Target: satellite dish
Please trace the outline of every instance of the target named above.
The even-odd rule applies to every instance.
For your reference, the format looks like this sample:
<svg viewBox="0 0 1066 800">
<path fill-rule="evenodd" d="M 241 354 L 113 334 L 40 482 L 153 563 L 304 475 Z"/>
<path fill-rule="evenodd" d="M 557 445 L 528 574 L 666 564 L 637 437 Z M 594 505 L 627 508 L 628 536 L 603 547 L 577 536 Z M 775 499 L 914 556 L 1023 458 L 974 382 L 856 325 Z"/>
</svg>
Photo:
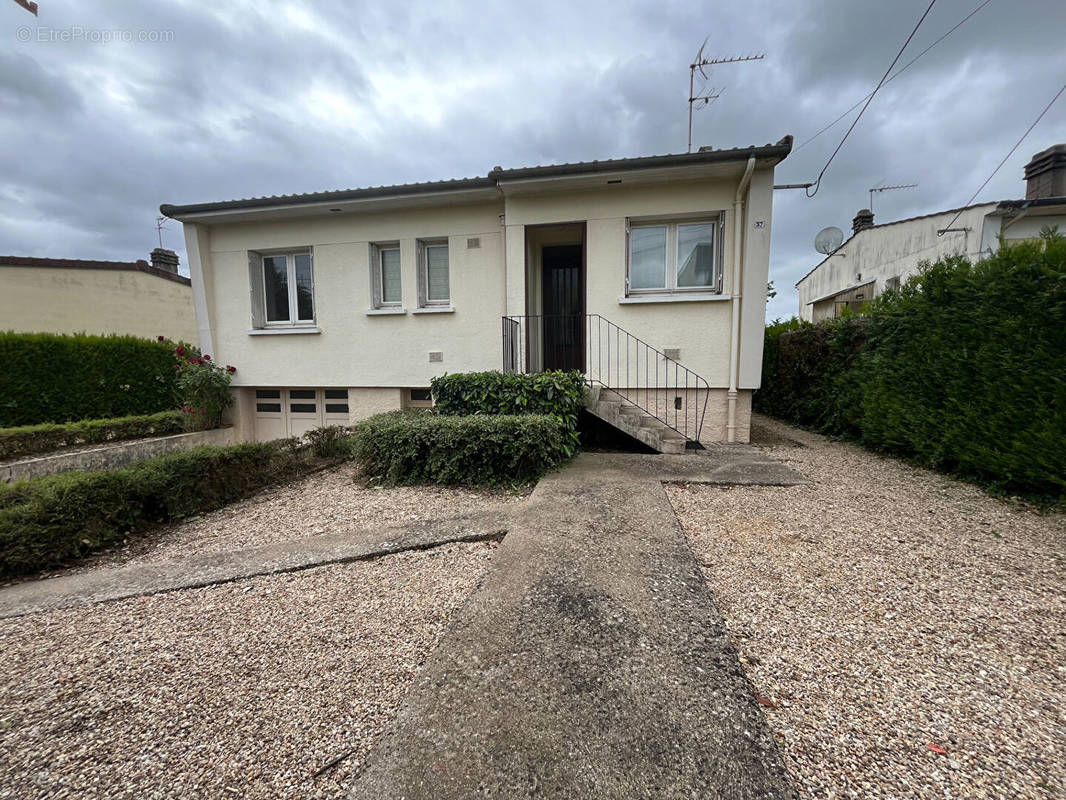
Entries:
<svg viewBox="0 0 1066 800">
<path fill-rule="evenodd" d="M 830 226 L 823 229 L 816 235 L 814 242 L 815 249 L 820 253 L 828 255 L 832 253 L 840 247 L 843 241 L 843 232 L 837 227 Z"/>
</svg>

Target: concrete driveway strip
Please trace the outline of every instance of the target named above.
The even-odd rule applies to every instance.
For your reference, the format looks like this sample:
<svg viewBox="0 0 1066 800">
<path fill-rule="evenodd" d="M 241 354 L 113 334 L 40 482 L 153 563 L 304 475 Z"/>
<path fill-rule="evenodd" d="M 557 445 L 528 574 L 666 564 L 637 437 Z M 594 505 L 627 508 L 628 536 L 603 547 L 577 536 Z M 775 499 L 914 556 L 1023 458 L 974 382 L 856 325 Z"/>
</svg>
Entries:
<svg viewBox="0 0 1066 800">
<path fill-rule="evenodd" d="M 404 709 L 371 754 L 367 768 L 353 786 L 352 798 L 638 798 L 794 798 L 794 790 L 712 596 L 679 526 L 659 480 L 674 480 L 655 471 L 647 460 L 628 470 L 630 456 L 584 455 L 569 468 L 543 480 L 521 514 L 516 515 L 487 575 L 418 679 Z M 704 459 L 687 456 L 689 470 Z"/>
</svg>

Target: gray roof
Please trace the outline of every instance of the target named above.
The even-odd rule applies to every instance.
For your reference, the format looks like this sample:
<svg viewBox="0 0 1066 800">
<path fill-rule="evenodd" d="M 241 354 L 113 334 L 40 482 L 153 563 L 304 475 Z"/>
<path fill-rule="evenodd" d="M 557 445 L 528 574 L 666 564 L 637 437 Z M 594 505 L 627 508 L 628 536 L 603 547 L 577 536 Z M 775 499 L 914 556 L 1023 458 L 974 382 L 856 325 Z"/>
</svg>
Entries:
<svg viewBox="0 0 1066 800">
<path fill-rule="evenodd" d="M 159 209 L 162 214 L 171 217 L 208 212 L 265 208 L 367 199 L 412 196 L 491 188 L 504 181 L 556 177 L 725 162 L 746 159 L 750 156 L 777 163 L 787 157 L 792 148 L 792 135 L 787 135 L 775 144 L 700 151 L 691 153 L 650 156 L 505 169 L 496 166 L 487 176 L 299 194 L 284 195 L 182 205 L 162 204 Z"/>
</svg>

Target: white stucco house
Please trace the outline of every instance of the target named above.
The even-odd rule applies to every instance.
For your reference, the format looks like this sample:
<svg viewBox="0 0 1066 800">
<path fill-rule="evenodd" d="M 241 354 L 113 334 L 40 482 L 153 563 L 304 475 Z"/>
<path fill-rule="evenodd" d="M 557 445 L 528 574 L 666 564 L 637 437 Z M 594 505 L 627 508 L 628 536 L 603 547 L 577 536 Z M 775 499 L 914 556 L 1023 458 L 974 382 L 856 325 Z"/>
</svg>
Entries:
<svg viewBox="0 0 1066 800">
<path fill-rule="evenodd" d="M 603 419 L 628 420 L 637 431 L 662 429 L 668 444 L 748 440 L 751 392 L 760 385 L 774 167 L 790 153 L 792 138 L 773 144 L 679 154 L 510 169 L 494 168 L 486 177 L 162 207 L 162 214 L 183 222 L 201 347 L 221 362 L 236 365 L 234 422 L 245 441 L 298 435 L 317 425 L 354 422 L 380 411 L 429 404 L 429 380 L 448 371 L 580 369 L 595 388 Z M 659 435 L 647 443 L 666 451 Z"/>
<path fill-rule="evenodd" d="M 934 262 L 943 257 L 964 255 L 975 261 L 997 251 L 1000 243 L 1036 239 L 1044 227 L 1056 227 L 1066 234 L 1066 144 L 1057 144 L 1033 156 L 1025 168 L 1026 199 L 983 203 L 875 225 L 874 216 L 868 209 L 861 209 L 853 219 L 853 234 L 834 252 L 823 259 L 797 283 L 800 319 L 815 322 L 838 316 L 846 308 L 856 311 L 865 303 L 889 289 L 896 288 L 918 272 L 923 262 Z"/>
</svg>

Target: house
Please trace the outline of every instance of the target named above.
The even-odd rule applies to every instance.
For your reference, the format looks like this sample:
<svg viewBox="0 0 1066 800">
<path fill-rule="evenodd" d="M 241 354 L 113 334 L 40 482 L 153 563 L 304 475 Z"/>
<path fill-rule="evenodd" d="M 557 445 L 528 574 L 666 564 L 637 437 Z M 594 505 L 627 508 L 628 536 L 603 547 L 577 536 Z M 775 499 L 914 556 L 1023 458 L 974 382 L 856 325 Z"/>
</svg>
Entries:
<svg viewBox="0 0 1066 800">
<path fill-rule="evenodd" d="M 592 412 L 663 451 L 714 441 L 748 441 L 751 393 L 760 383 L 774 167 L 790 153 L 792 138 L 773 144 L 668 155 L 509 169 L 495 167 L 485 177 L 163 207 L 162 214 L 183 222 L 202 350 L 236 367 L 234 423 L 247 441 L 302 434 L 316 425 L 353 422 L 381 411 L 430 404 L 429 380 L 448 371 L 580 369 L 595 388 Z"/>
<path fill-rule="evenodd" d="M 129 262 L 0 256 L 0 330 L 61 333 L 125 334 L 154 339 L 159 335 L 195 344 L 197 332 L 190 279 L 178 274 L 178 257 L 173 251 L 157 248 L 151 254 L 152 264 L 142 260 Z"/>
<path fill-rule="evenodd" d="M 1043 228 L 1056 226 L 1066 234 L 1066 144 L 1057 144 L 1035 155 L 1025 167 L 1026 199 L 983 203 L 875 225 L 873 213 L 867 209 L 859 210 L 853 221 L 853 235 L 835 251 L 827 256 L 796 284 L 799 294 L 799 314 L 802 319 L 815 322 L 838 316 L 846 309 L 857 311 L 867 302 L 889 289 L 897 288 L 910 277 L 918 273 L 921 264 L 956 255 L 965 255 L 976 260 L 996 252 L 1002 239 L 1006 243 L 1035 239 Z"/>
</svg>

